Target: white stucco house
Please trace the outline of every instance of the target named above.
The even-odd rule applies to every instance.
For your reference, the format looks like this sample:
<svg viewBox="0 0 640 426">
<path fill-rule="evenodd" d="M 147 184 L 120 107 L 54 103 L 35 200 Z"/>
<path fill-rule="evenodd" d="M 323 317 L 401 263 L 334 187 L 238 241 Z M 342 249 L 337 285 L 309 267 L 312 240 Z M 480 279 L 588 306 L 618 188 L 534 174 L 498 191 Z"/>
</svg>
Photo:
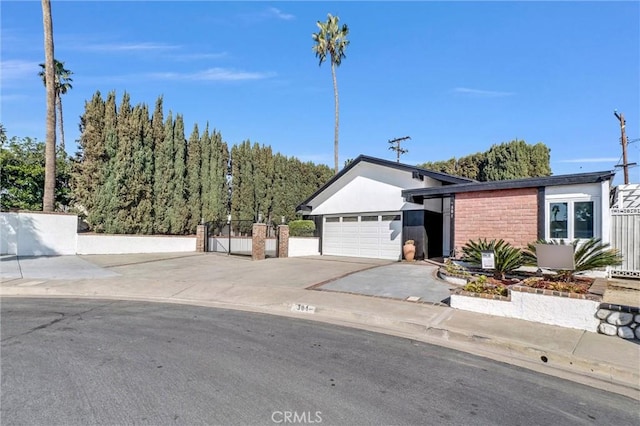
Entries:
<svg viewBox="0 0 640 426">
<path fill-rule="evenodd" d="M 470 239 L 485 238 L 502 238 L 520 247 L 540 238 L 572 239 L 598 237 L 609 242 L 609 197 L 613 172 L 609 171 L 490 182 L 481 182 L 377 158 L 361 155 L 354 160 L 327 183 L 298 206 L 298 211 L 306 217 L 315 221 L 321 237 L 321 253 L 327 255 L 379 258 L 393 260 L 401 259 L 402 245 L 408 238 L 416 241 L 416 254 L 417 258 L 451 256 Z"/>
</svg>

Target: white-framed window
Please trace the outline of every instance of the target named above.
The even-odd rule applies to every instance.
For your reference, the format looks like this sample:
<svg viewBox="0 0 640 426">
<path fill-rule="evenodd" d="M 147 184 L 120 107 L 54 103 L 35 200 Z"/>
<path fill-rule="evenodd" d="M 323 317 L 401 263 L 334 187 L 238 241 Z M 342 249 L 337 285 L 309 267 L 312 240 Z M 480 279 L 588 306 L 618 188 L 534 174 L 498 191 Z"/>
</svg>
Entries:
<svg viewBox="0 0 640 426">
<path fill-rule="evenodd" d="M 562 198 L 547 200 L 546 207 L 546 228 L 545 233 L 547 239 L 554 239 L 558 240 L 562 239 L 570 241 L 578 239 L 587 239 L 596 237 L 600 237 L 600 219 L 598 213 L 599 204 L 596 197 L 588 197 L 590 198 L 562 199 Z"/>
</svg>

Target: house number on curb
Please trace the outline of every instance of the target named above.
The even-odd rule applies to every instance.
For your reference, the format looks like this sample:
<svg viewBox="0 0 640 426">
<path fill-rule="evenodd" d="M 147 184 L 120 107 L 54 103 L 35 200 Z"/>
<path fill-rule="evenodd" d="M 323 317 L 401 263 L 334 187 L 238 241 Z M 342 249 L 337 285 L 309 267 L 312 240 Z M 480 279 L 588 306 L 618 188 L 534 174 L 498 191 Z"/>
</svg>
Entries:
<svg viewBox="0 0 640 426">
<path fill-rule="evenodd" d="M 303 304 L 293 304 L 291 310 L 294 312 L 312 313 L 311 314 L 315 313 L 316 307 L 311 305 Z"/>
</svg>

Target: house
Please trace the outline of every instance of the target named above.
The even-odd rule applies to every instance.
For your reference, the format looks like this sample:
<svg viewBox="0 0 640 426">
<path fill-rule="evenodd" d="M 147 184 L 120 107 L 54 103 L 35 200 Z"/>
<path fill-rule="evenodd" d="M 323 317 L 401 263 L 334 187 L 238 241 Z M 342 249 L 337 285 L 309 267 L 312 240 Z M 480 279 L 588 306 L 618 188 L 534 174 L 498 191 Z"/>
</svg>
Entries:
<svg viewBox="0 0 640 426">
<path fill-rule="evenodd" d="M 361 155 L 306 200 L 298 206 L 298 211 L 315 222 L 321 236 L 321 253 L 327 255 L 365 257 L 400 260 L 403 242 L 410 238 L 416 241 L 416 258 L 451 256 L 470 239 L 487 238 L 502 238 L 520 248 L 540 238 L 573 240 L 580 238 L 601 237 L 605 243 L 609 241 L 609 201 L 610 185 L 614 174 L 610 171 L 488 182 L 481 182 L 381 159 Z"/>
</svg>

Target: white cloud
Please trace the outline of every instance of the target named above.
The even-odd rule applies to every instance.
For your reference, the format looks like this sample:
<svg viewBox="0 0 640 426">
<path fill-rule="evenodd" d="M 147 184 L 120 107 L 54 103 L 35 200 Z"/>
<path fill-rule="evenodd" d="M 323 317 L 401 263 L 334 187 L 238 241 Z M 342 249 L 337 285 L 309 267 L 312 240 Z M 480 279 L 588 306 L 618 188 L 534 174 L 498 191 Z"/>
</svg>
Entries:
<svg viewBox="0 0 640 426">
<path fill-rule="evenodd" d="M 574 159 L 558 160 L 559 163 L 607 163 L 616 162 L 620 159 L 617 157 L 596 157 L 594 158 L 582 158 Z"/>
<path fill-rule="evenodd" d="M 32 79 L 40 71 L 39 62 L 35 61 L 15 60 L 7 60 L 3 61 L 0 61 L 0 73 L 3 81 L 10 80 L 16 80 L 26 78 Z"/>
<path fill-rule="evenodd" d="M 457 94 L 477 96 L 478 97 L 502 97 L 511 96 L 515 94 L 514 92 L 495 91 L 487 90 L 475 89 L 462 87 L 458 87 L 454 89 L 453 88 L 453 92 Z"/>
<path fill-rule="evenodd" d="M 219 53 L 190 53 L 170 55 L 169 58 L 179 61 L 204 60 L 211 59 L 218 59 L 226 57 L 228 55 L 227 52 L 221 52 Z"/>
<path fill-rule="evenodd" d="M 182 46 L 161 43 L 143 42 L 137 43 L 108 43 L 88 44 L 76 45 L 72 49 L 89 51 L 108 52 L 126 52 L 149 51 L 156 51 L 171 50 L 180 48 Z"/>
<path fill-rule="evenodd" d="M 208 81 L 230 81 L 253 80 L 266 79 L 274 76 L 274 73 L 249 72 L 223 68 L 212 68 L 192 73 L 176 73 L 172 72 L 156 73 L 149 74 L 149 77 L 166 80 L 185 80 Z"/>
<path fill-rule="evenodd" d="M 284 20 L 290 20 L 295 19 L 295 15 L 285 13 L 278 9 L 273 7 L 272 7 L 268 9 L 268 13 L 272 16 L 279 19 Z"/>
</svg>

